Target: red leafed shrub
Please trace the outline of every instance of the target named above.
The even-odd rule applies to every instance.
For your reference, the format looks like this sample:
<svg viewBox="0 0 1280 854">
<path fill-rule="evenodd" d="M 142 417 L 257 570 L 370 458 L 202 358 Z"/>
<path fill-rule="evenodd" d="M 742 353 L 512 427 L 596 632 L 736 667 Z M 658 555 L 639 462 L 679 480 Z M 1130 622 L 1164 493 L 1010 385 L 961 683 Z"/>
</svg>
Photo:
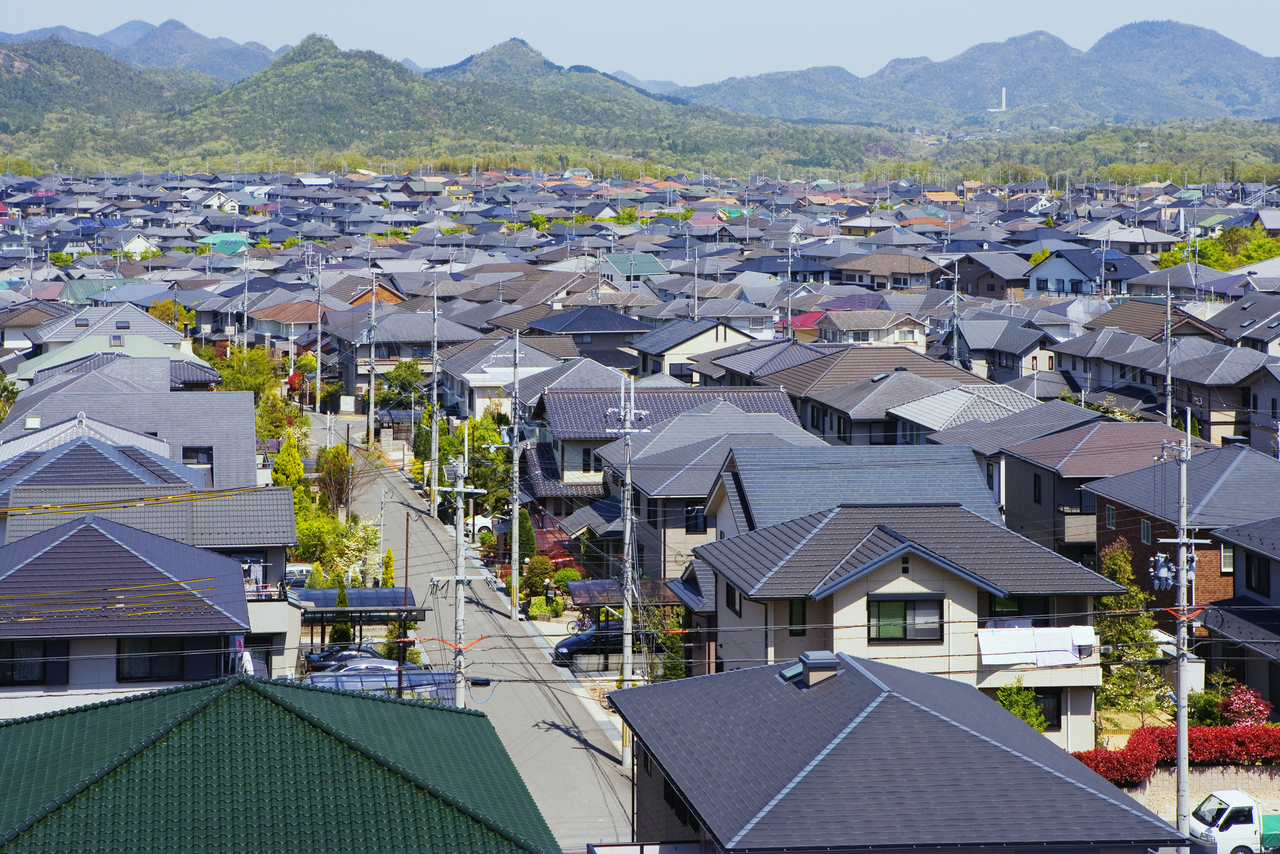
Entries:
<svg viewBox="0 0 1280 854">
<path fill-rule="evenodd" d="M 1188 727 L 1189 762 L 1196 765 L 1246 765 L 1275 764 L 1280 762 L 1280 727 L 1260 725 L 1244 725 L 1224 727 Z M 1144 727 L 1135 731 L 1124 748 L 1117 750 L 1097 749 L 1073 754 L 1090 768 L 1118 786 L 1134 786 L 1148 778 L 1157 765 L 1173 765 L 1176 760 L 1176 731 L 1174 727 Z"/>
<path fill-rule="evenodd" d="M 1241 683 L 1237 683 L 1226 698 L 1222 700 L 1219 707 L 1223 718 L 1234 726 L 1260 725 L 1266 722 L 1272 709 L 1272 704 L 1263 699 L 1260 693 Z"/>
</svg>

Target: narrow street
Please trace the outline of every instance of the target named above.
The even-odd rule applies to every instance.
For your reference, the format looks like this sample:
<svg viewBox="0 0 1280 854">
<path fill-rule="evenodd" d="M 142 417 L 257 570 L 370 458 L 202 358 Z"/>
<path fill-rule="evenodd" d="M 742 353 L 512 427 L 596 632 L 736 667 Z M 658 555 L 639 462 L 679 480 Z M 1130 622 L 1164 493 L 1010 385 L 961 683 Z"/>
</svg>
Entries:
<svg viewBox="0 0 1280 854">
<path fill-rule="evenodd" d="M 466 641 L 486 638 L 467 650 L 468 677 L 494 679 L 492 686 L 471 688 L 465 705 L 488 714 L 536 802 L 566 854 L 585 851 L 587 843 L 630 841 L 631 783 L 620 767 L 616 730 L 597 707 L 565 672 L 549 663 L 549 648 L 532 627 L 510 620 L 508 599 L 477 579 L 466 593 Z M 455 551 L 453 532 L 426 514 L 427 506 L 397 471 L 381 468 L 355 498 L 355 512 L 365 519 L 377 519 L 383 490 L 387 490 L 384 543 L 395 555 L 397 584 L 403 576 L 407 510 L 410 514 L 408 580 L 416 601 L 433 609 L 418 630 L 419 637 L 453 640 L 455 600 L 451 583 L 432 596 L 430 579 L 452 577 Z M 435 667 L 451 667 L 453 650 L 441 642 L 425 642 L 424 653 Z M 345 438 L 347 420 L 352 421 L 352 441 L 363 434 L 363 424 L 345 418 L 335 425 L 335 437 Z M 312 428 L 314 438 L 324 440 L 324 418 Z"/>
</svg>

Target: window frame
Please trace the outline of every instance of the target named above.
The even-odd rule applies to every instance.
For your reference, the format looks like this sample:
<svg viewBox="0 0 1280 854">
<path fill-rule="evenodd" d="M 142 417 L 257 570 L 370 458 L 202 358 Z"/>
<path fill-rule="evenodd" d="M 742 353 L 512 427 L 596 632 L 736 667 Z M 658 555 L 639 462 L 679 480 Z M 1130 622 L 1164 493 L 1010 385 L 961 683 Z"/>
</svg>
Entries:
<svg viewBox="0 0 1280 854">
<path fill-rule="evenodd" d="M 1246 590 L 1269 599 L 1271 595 L 1270 560 L 1266 558 L 1245 550 L 1245 560 L 1244 585 Z"/>
<path fill-rule="evenodd" d="M 802 598 L 788 600 L 788 637 L 803 637 L 807 635 L 807 600 Z"/>
<path fill-rule="evenodd" d="M 1140 520 L 1140 541 L 1145 545 L 1150 545 L 1152 541 L 1152 525 L 1149 519 L 1144 518 Z"/>
<path fill-rule="evenodd" d="M 742 613 L 742 593 L 731 582 L 725 579 L 725 607 L 736 616 L 741 617 Z"/>
<path fill-rule="evenodd" d="M 216 678 L 224 669 L 223 662 L 225 646 L 221 637 L 144 636 L 118 638 L 116 654 L 116 682 L 121 683 L 148 682 L 182 682 Z M 155 665 L 163 659 L 172 658 L 176 669 L 175 673 L 166 672 L 157 674 Z M 130 663 L 136 664 L 139 660 L 147 665 L 147 673 L 143 675 L 127 675 L 125 671 Z M 124 652 L 125 644 L 145 641 L 148 648 L 144 651 Z M 206 655 L 212 662 L 212 672 L 205 672 L 200 669 Z M 158 642 L 174 647 L 153 652 L 153 647 Z M 203 641 L 211 641 L 214 645 L 199 645 Z"/>
<path fill-rule="evenodd" d="M 1046 732 L 1061 732 L 1063 724 L 1062 719 L 1063 697 L 1064 687 L 1038 687 L 1034 689 L 1035 701 L 1046 721 Z M 1056 705 L 1056 713 L 1052 716 L 1046 713 L 1046 707 Z"/>
<path fill-rule="evenodd" d="M 1228 544 L 1222 544 L 1220 558 L 1220 575 L 1234 575 L 1235 557 L 1235 547 Z"/>
<path fill-rule="evenodd" d="M 0 641 L 0 686 L 19 688 L 29 686 L 68 685 L 69 657 L 69 641 L 61 639 L 43 639 L 16 638 Z M 19 668 L 34 665 L 37 669 L 32 677 L 16 678 L 15 673 Z M 27 645 L 29 649 L 39 651 L 36 655 L 19 655 L 17 649 L 19 644 Z"/>
<path fill-rule="evenodd" d="M 1039 505 L 1043 505 L 1043 484 L 1042 475 L 1037 472 L 1032 472 L 1032 499 L 1034 504 Z"/>
<path fill-rule="evenodd" d="M 1117 512 L 1115 506 L 1107 504 L 1109 505 L 1105 505 L 1105 524 L 1108 529 L 1113 530 L 1115 529 L 1117 520 Z"/>
<path fill-rule="evenodd" d="M 705 511 L 705 504 L 695 501 L 686 501 L 684 510 L 685 520 L 685 534 L 705 534 L 707 530 L 707 521 Z"/>
<path fill-rule="evenodd" d="M 912 598 L 908 595 L 869 596 L 867 604 L 868 643 L 872 645 L 899 644 L 941 644 L 945 642 L 944 622 L 945 600 L 934 596 Z M 920 603 L 937 603 L 936 620 L 919 620 L 915 614 Z M 902 605 L 902 621 L 887 618 L 880 613 L 885 605 Z M 890 627 L 900 623 L 903 633 L 903 637 L 887 636 L 883 635 L 883 627 Z M 919 626 L 934 626 L 937 636 L 924 636 Z M 916 636 L 911 636 L 913 632 L 917 632 Z"/>
</svg>

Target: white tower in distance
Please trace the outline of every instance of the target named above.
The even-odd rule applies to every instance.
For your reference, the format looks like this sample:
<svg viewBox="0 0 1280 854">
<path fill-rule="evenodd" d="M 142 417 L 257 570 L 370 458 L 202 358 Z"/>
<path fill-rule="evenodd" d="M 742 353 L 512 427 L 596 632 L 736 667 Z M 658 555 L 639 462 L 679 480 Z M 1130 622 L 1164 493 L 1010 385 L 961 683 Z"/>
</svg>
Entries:
<svg viewBox="0 0 1280 854">
<path fill-rule="evenodd" d="M 1002 86 L 1001 95 L 1001 106 L 998 108 L 989 108 L 987 112 L 1005 112 L 1007 104 L 1006 101 L 1006 88 Z"/>
</svg>

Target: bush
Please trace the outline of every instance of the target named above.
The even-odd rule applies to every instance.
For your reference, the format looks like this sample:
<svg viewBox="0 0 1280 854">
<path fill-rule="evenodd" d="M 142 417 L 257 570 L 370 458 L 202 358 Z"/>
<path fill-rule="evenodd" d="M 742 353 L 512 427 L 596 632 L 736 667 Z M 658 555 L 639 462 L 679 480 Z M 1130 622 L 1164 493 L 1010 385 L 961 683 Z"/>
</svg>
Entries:
<svg viewBox="0 0 1280 854">
<path fill-rule="evenodd" d="M 554 565 L 549 558 L 543 555 L 534 555 L 524 570 L 521 586 L 522 598 L 529 598 L 536 596 L 542 596 L 546 587 L 544 582 L 552 579 L 556 571 Z"/>
<path fill-rule="evenodd" d="M 1214 692 L 1189 692 L 1188 697 L 1188 721 L 1191 726 L 1222 726 L 1224 722 L 1220 708 L 1223 698 Z"/>
<path fill-rule="evenodd" d="M 544 596 L 539 595 L 531 598 L 528 608 L 528 617 L 533 618 L 545 613 L 548 614 L 553 618 L 558 618 L 562 616 L 564 611 L 564 605 L 563 600 L 556 598 L 551 599 L 549 604 Z"/>
<path fill-rule="evenodd" d="M 997 701 L 1002 706 L 1038 732 L 1043 733 L 1048 726 L 1039 705 L 1036 701 L 1034 689 L 1025 687 L 1020 675 L 1013 684 L 1004 686 L 997 689 Z"/>
<path fill-rule="evenodd" d="M 1226 698 L 1221 701 L 1219 709 L 1223 718 L 1233 726 L 1253 726 L 1265 724 L 1271 712 L 1272 705 L 1261 697 L 1260 693 L 1243 684 L 1237 683 L 1232 689 Z"/>
<path fill-rule="evenodd" d="M 568 567 L 556 571 L 553 578 L 553 584 L 562 590 L 567 589 L 565 584 L 569 581 L 581 580 L 581 574 L 576 568 Z"/>
<path fill-rule="evenodd" d="M 1189 760 L 1192 765 L 1271 765 L 1280 763 L 1280 726 L 1246 725 L 1217 727 L 1191 726 L 1188 730 Z M 1148 778 L 1157 765 L 1168 766 L 1176 762 L 1176 727 L 1144 727 L 1135 731 L 1124 748 L 1120 750 L 1097 749 L 1073 754 L 1089 767 L 1118 786 L 1134 786 Z"/>
</svg>

